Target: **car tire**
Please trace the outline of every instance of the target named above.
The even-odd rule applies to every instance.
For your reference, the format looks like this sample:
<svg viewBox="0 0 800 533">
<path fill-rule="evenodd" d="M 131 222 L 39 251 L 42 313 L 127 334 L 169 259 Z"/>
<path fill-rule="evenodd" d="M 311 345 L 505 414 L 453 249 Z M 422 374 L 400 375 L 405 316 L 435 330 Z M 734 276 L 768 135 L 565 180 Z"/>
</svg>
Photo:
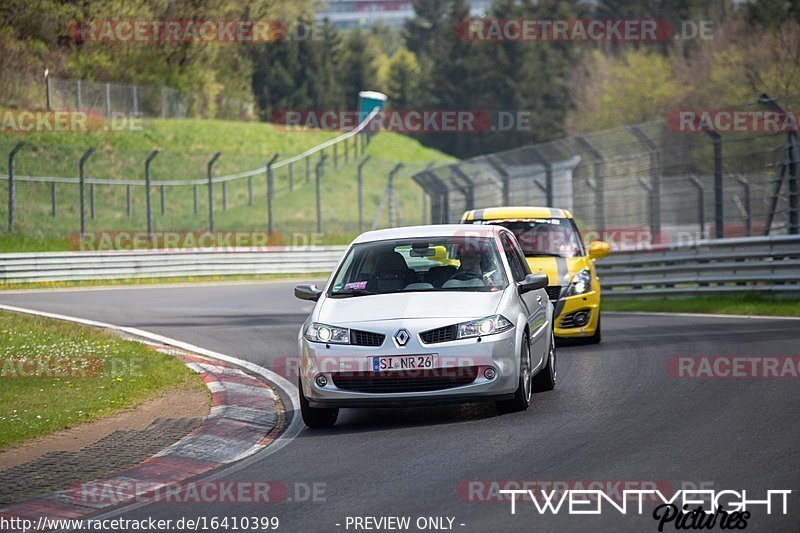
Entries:
<svg viewBox="0 0 800 533">
<path fill-rule="evenodd" d="M 553 390 L 556 386 L 557 372 L 557 368 L 555 338 L 551 331 L 550 342 L 550 346 L 548 352 L 546 366 L 540 370 L 533 379 L 533 392 L 541 392 Z"/>
<path fill-rule="evenodd" d="M 602 315 L 598 314 L 598 320 L 596 329 L 593 335 L 589 337 L 585 338 L 584 344 L 599 344 L 601 341 L 601 316 Z"/>
<path fill-rule="evenodd" d="M 522 352 L 520 358 L 520 375 L 517 388 L 512 399 L 496 401 L 496 406 L 499 412 L 504 414 L 523 411 L 527 410 L 531 403 L 532 381 L 530 374 L 531 363 L 529 338 L 526 333 L 523 339 L 522 348 Z"/>
<path fill-rule="evenodd" d="M 312 408 L 304 394 L 301 380 L 298 384 L 302 419 L 305 425 L 311 428 L 329 428 L 334 426 L 338 417 L 339 408 Z"/>
</svg>

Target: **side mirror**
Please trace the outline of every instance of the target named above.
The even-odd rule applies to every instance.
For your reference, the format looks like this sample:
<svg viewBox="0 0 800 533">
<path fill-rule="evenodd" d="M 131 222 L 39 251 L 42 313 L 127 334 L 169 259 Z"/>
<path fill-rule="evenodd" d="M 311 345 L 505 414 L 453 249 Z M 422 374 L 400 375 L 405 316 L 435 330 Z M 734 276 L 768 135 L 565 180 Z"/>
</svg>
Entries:
<svg viewBox="0 0 800 533">
<path fill-rule="evenodd" d="M 548 276 L 545 274 L 528 274 L 525 279 L 517 284 L 518 292 L 520 295 L 535 290 L 544 288 L 548 286 Z"/>
<path fill-rule="evenodd" d="M 316 302 L 319 298 L 322 293 L 322 290 L 318 289 L 316 285 L 312 284 L 303 284 L 297 285 L 294 289 L 294 294 L 296 298 L 303 300 L 307 300 Z"/>
<path fill-rule="evenodd" d="M 608 243 L 601 241 L 592 241 L 589 246 L 589 257 L 593 259 L 600 259 L 605 257 L 609 255 L 611 251 L 610 245 Z"/>
</svg>

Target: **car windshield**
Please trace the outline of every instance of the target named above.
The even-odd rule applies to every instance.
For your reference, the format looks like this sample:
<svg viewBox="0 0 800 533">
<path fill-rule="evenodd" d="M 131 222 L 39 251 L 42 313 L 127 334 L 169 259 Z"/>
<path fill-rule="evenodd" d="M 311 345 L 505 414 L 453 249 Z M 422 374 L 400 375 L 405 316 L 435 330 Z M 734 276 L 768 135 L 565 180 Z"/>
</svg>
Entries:
<svg viewBox="0 0 800 533">
<path fill-rule="evenodd" d="M 334 277 L 328 296 L 335 298 L 417 291 L 423 292 L 442 291 L 497 291 L 506 287 L 506 277 L 493 237 L 449 237 L 395 240 L 356 244 L 351 248 Z"/>
<path fill-rule="evenodd" d="M 584 255 L 582 241 L 573 220 L 565 218 L 538 218 L 536 219 L 528 219 L 486 220 L 475 222 L 479 224 L 501 225 L 512 231 L 518 240 L 526 257 L 560 257 L 569 258 Z"/>
</svg>

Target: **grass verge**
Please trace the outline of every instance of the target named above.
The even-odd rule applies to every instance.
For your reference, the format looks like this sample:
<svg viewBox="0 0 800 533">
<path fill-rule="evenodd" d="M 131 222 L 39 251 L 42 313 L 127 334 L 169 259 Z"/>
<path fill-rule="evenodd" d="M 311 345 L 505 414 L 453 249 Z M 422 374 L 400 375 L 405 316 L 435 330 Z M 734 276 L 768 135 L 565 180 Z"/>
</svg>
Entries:
<svg viewBox="0 0 800 533">
<path fill-rule="evenodd" d="M 800 316 L 800 299 L 776 298 L 769 298 L 752 294 L 715 296 L 703 297 L 694 297 L 683 299 L 620 300 L 607 298 L 603 302 L 603 311 L 668 312 L 753 315 L 776 316 Z"/>
<path fill-rule="evenodd" d="M 109 415 L 121 409 L 134 406 L 154 397 L 164 390 L 176 388 L 205 388 L 202 380 L 175 357 L 163 354 L 135 341 L 126 340 L 102 330 L 72 323 L 0 310 L 0 449 Z"/>
<path fill-rule="evenodd" d="M 325 272 L 298 274 L 291 273 L 281 274 L 258 274 L 224 275 L 193 276 L 179 277 L 137 278 L 112 279 L 108 280 L 99 279 L 95 280 L 59 281 L 16 283 L 0 283 L 0 292 L 4 290 L 39 289 L 82 287 L 110 287 L 132 285 L 151 285 L 164 284 L 187 283 L 230 282 L 241 281 L 300 280 L 323 279 L 328 277 L 329 273 Z"/>
</svg>

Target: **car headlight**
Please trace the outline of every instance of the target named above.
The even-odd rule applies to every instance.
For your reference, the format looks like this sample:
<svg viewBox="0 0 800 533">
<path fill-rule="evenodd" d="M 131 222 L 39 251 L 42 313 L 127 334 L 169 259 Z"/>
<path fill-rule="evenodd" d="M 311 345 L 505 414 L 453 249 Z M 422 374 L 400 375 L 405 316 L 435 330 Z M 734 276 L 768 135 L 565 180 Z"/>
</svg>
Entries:
<svg viewBox="0 0 800 533">
<path fill-rule="evenodd" d="M 566 296 L 571 296 L 585 294 L 591 290 L 591 274 L 589 268 L 585 268 L 575 274 L 567 290 Z"/>
<path fill-rule="evenodd" d="M 514 326 L 510 321 L 501 315 L 493 315 L 487 317 L 458 324 L 458 328 L 457 338 L 465 338 L 489 335 L 499 333 L 509 329 Z"/>
<path fill-rule="evenodd" d="M 345 328 L 341 328 L 319 323 L 311 323 L 306 330 L 303 337 L 309 341 L 316 342 L 342 344 L 350 344 L 349 334 L 349 330 Z"/>
</svg>

